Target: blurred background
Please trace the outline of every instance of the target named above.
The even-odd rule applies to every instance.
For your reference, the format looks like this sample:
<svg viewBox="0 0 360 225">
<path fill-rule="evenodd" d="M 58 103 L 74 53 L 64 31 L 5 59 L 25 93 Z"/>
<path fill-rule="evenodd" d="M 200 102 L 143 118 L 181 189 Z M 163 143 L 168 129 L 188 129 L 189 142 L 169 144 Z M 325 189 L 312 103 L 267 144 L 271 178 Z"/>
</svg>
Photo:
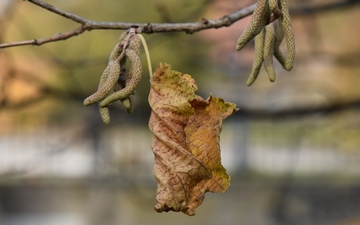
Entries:
<svg viewBox="0 0 360 225">
<path fill-rule="evenodd" d="M 124 225 L 143 224 L 185 224 L 300 225 L 356 225 L 360 224 L 360 31 L 360 0 L 292 0 L 290 4 L 297 49 L 296 62 L 293 70 L 286 73 L 276 61 L 277 81 L 270 83 L 263 68 L 254 86 L 246 87 L 246 81 L 251 69 L 254 52 L 252 41 L 241 52 L 234 51 L 237 39 L 250 21 L 250 15 L 227 28 L 207 30 L 192 34 L 178 33 L 159 33 L 144 35 L 148 43 L 154 69 L 159 62 L 171 64 L 173 69 L 193 75 L 200 90 L 196 93 L 205 98 L 211 93 L 235 104 L 241 109 L 225 121 L 221 135 L 222 161 L 232 178 L 229 190 L 221 194 L 208 193 L 202 205 L 197 209 L 194 217 L 172 212 L 159 214 L 154 211 L 156 183 L 152 173 L 153 156 L 150 147 L 152 135 L 148 128 L 150 109 L 147 102 L 149 74 L 143 56 L 144 72 L 141 84 L 136 93 L 134 114 L 128 115 L 120 103 L 110 106 L 111 124 L 103 125 L 96 106 L 83 107 L 83 100 L 96 90 L 100 76 L 107 63 L 108 57 L 122 30 L 94 30 L 64 41 L 51 43 L 39 47 L 25 46 L 0 50 L 0 225 L 57 225 L 120 224 Z M 50 0 L 46 1 L 61 9 L 95 21 L 112 22 L 196 22 L 202 18 L 215 19 L 234 12 L 256 2 L 248 0 L 130 0 L 117 1 Z M 48 37 L 77 28 L 78 24 L 43 9 L 26 1 L 0 0 L 0 43 L 4 43 Z"/>
</svg>

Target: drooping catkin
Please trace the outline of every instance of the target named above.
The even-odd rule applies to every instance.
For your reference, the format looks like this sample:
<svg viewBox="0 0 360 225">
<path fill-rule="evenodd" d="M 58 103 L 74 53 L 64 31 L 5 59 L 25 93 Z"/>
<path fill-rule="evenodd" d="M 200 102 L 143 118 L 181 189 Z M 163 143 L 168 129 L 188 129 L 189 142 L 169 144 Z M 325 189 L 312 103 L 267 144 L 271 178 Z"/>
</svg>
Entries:
<svg viewBox="0 0 360 225">
<path fill-rule="evenodd" d="M 275 81 L 276 77 L 276 76 L 273 63 L 273 53 L 274 47 L 275 31 L 273 25 L 274 24 L 270 24 L 265 27 L 265 35 L 264 40 L 265 38 L 264 45 L 264 53 L 263 57 L 264 61 L 264 67 L 268 75 L 270 81 L 273 82 Z"/>
<path fill-rule="evenodd" d="M 278 6 L 278 0 L 269 0 L 269 7 L 271 12 L 273 13 L 277 10 Z"/>
<path fill-rule="evenodd" d="M 263 62 L 264 43 L 264 40 L 265 32 L 263 29 L 255 38 L 255 57 L 254 59 L 251 73 L 247 81 L 247 85 L 250 86 L 254 83 L 258 76 Z"/>
<path fill-rule="evenodd" d="M 110 122 L 110 115 L 108 107 L 101 107 L 99 104 L 99 112 L 103 122 L 106 124 L 109 124 Z"/>
<path fill-rule="evenodd" d="M 110 104 L 110 103 L 114 101 L 126 99 L 128 97 L 132 94 L 133 94 L 141 79 L 142 75 L 142 68 L 141 59 L 138 54 L 137 56 L 136 51 L 135 51 L 131 49 L 127 49 L 126 51 L 126 55 L 129 60 L 130 60 L 131 64 L 129 75 L 131 74 L 131 78 L 130 79 L 128 83 L 127 81 L 125 88 L 124 88 L 109 95 L 103 100 L 102 100 L 100 104 L 103 108 L 104 107 Z"/>
<path fill-rule="evenodd" d="M 291 21 L 290 14 L 289 15 L 288 1 L 286 0 L 280 0 L 280 8 L 282 15 L 282 19 L 280 24 L 281 25 L 284 32 L 287 48 L 287 54 L 284 66 L 284 68 L 288 71 L 292 70 L 295 58 L 295 43 L 294 34 Z"/>
<path fill-rule="evenodd" d="M 274 48 L 274 55 L 275 57 L 284 68 L 285 66 L 285 62 L 286 60 L 280 49 L 280 46 L 284 38 L 284 31 L 282 25 L 280 25 L 282 21 L 281 16 L 277 21 L 277 26 L 275 31 Z"/>
<path fill-rule="evenodd" d="M 257 6 L 256 7 L 253 13 L 251 20 L 249 24 L 239 38 L 237 42 L 236 50 L 238 51 L 242 49 L 246 44 L 262 31 L 264 27 L 268 22 L 270 17 L 270 11 L 269 4 L 268 0 L 258 0 Z"/>
<path fill-rule="evenodd" d="M 119 41 L 112 51 L 109 57 L 109 62 L 102 75 L 99 84 L 97 92 L 96 92 L 84 100 L 84 105 L 89 105 L 98 102 L 100 115 L 104 123 L 108 124 L 110 121 L 110 116 L 108 108 L 108 105 L 115 101 L 120 100 L 126 109 L 128 113 L 131 113 L 133 109 L 132 97 L 140 81 L 142 74 L 142 68 L 140 54 L 140 47 L 141 43 L 139 38 L 136 34 L 137 30 L 133 28 L 129 28 L 131 29 L 125 32 L 120 36 Z M 128 73 L 125 67 L 127 58 L 130 62 L 130 70 Z"/>
<path fill-rule="evenodd" d="M 128 83 L 131 77 L 131 74 L 126 72 L 126 71 L 125 67 L 121 75 L 120 74 L 119 79 L 117 85 L 115 85 L 114 92 L 118 91 L 124 88 L 125 88 L 127 81 Z M 120 100 L 123 105 L 125 108 L 128 114 L 130 114 L 133 112 L 133 108 L 132 97 L 134 95 L 129 95 L 128 98 L 126 98 L 122 100 Z"/>
<path fill-rule="evenodd" d="M 89 105 L 93 104 L 105 98 L 113 89 L 118 80 L 119 75 L 121 70 L 120 59 L 121 61 L 120 55 L 116 60 L 112 61 L 110 61 L 106 69 L 105 68 L 106 74 L 102 75 L 104 76 L 108 75 L 104 83 L 99 87 L 98 91 L 84 100 L 84 105 L 88 106 Z"/>
<path fill-rule="evenodd" d="M 276 75 L 273 64 L 273 54 L 286 71 L 290 71 L 293 67 L 295 55 L 295 49 L 294 34 L 289 13 L 288 4 L 288 0 L 259 0 L 253 14 L 250 23 L 241 35 L 238 40 L 236 48 L 237 50 L 241 50 L 249 41 L 255 37 L 255 58 L 253 64 L 251 73 L 247 81 L 247 85 L 249 86 L 253 84 L 258 76 L 263 62 L 270 81 L 275 81 Z M 286 57 L 281 53 L 280 48 L 281 43 L 285 36 L 286 41 L 287 51 Z M 275 23 L 279 24 L 278 25 L 275 31 Z"/>
</svg>

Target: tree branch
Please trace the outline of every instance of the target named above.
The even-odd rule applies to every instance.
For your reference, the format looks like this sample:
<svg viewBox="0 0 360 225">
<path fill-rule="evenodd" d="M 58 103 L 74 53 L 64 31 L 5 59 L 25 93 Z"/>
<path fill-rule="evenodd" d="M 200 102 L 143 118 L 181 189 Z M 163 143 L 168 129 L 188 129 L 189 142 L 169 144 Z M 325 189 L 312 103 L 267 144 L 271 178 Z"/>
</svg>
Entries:
<svg viewBox="0 0 360 225">
<path fill-rule="evenodd" d="M 143 33 L 175 32 L 185 32 L 191 34 L 202 30 L 216 28 L 226 27 L 231 25 L 235 22 L 249 15 L 254 11 L 256 4 L 251 5 L 232 14 L 223 16 L 223 17 L 213 20 L 204 19 L 200 22 L 184 23 L 134 23 L 112 22 L 98 22 L 86 19 L 72 13 L 66 12 L 40 0 L 27 0 L 30 2 L 54 13 L 80 24 L 82 25 L 74 30 L 63 33 L 58 33 L 51 37 L 24 41 L 0 44 L 0 48 L 6 48 L 27 45 L 40 45 L 51 42 L 54 42 L 67 39 L 80 34 L 86 31 L 90 31 L 96 29 L 115 29 L 124 30 L 128 29 L 132 26 L 136 26 L 140 27 Z"/>
<path fill-rule="evenodd" d="M 86 30 L 85 26 L 81 26 L 71 31 L 63 33 L 58 33 L 53 36 L 53 37 L 37 39 L 15 42 L 0 44 L 0 48 L 4 48 L 20 46 L 27 45 L 35 45 L 39 46 L 46 43 L 51 42 L 59 41 L 61 40 L 65 40 L 71 37 L 76 36 L 82 33 Z"/>
</svg>

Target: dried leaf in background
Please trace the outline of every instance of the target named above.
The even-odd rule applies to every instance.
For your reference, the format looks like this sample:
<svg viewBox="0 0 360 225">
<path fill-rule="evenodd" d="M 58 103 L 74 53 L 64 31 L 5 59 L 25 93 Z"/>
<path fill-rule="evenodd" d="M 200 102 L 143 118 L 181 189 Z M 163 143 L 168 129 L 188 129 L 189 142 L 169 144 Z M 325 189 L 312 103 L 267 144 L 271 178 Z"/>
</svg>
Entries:
<svg viewBox="0 0 360 225">
<path fill-rule="evenodd" d="M 153 172 L 157 180 L 158 187 L 156 198 L 158 202 L 154 209 L 159 212 L 168 211 L 182 212 L 188 215 L 195 215 L 195 208 L 202 203 L 206 192 L 223 192 L 227 190 L 230 178 L 225 169 L 221 164 L 219 137 L 223 120 L 237 110 L 235 104 L 226 102 L 219 98 L 210 96 L 206 101 L 195 94 L 197 87 L 190 75 L 171 70 L 170 64 L 160 63 L 151 79 L 151 88 L 149 96 L 149 101 L 152 111 L 149 123 L 150 128 L 154 135 L 151 146 L 155 158 Z"/>
</svg>

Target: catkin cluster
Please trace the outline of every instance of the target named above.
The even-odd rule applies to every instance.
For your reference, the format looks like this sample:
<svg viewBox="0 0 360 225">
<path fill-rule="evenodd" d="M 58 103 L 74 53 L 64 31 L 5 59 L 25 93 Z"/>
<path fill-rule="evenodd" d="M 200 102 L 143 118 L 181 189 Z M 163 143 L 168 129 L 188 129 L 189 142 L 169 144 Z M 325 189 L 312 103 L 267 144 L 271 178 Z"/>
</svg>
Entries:
<svg viewBox="0 0 360 225">
<path fill-rule="evenodd" d="M 142 73 L 142 67 L 140 53 L 140 40 L 136 32 L 136 28 L 132 28 L 120 35 L 119 41 L 111 52 L 108 64 L 103 73 L 100 79 L 98 90 L 93 94 L 84 100 L 84 105 L 88 106 L 95 103 L 98 103 L 100 114 L 104 123 L 107 124 L 110 122 L 110 117 L 108 107 L 112 102 L 120 100 L 125 107 L 128 113 L 131 113 L 133 109 L 132 98 L 141 79 Z M 130 69 L 126 69 L 126 61 L 130 60 Z"/>
<path fill-rule="evenodd" d="M 292 70 L 295 56 L 295 47 L 294 34 L 289 13 L 288 4 L 288 0 L 258 0 L 258 2 L 249 25 L 241 35 L 237 42 L 236 50 L 240 50 L 251 40 L 255 37 L 255 58 L 253 64 L 252 71 L 247 81 L 248 86 L 252 85 L 255 81 L 260 71 L 262 65 L 264 62 L 264 67 L 271 82 L 275 81 L 276 76 L 273 64 L 273 55 L 278 60 L 285 70 L 289 71 Z M 287 49 L 287 53 L 286 58 L 282 53 L 279 47 L 284 38 L 285 37 Z"/>
</svg>

